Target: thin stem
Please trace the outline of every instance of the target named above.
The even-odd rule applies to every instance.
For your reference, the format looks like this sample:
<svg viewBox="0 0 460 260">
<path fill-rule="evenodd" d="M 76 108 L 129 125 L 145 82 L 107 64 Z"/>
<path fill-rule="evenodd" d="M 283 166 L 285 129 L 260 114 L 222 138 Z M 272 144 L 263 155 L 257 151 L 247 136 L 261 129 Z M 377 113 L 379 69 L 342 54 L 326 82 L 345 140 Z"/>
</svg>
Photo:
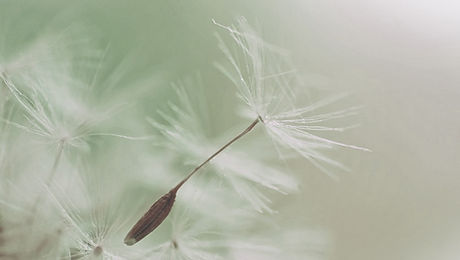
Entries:
<svg viewBox="0 0 460 260">
<path fill-rule="evenodd" d="M 256 126 L 260 119 L 258 118 L 250 124 L 247 128 L 231 140 L 223 146 L 217 151 L 209 157 L 202 163 L 198 166 L 191 172 L 177 185 L 172 189 L 177 191 L 191 176 L 192 176 L 201 168 L 205 165 L 220 153 L 233 143 L 245 135 L 249 132 Z"/>
<path fill-rule="evenodd" d="M 155 202 L 154 202 L 150 208 L 136 223 L 130 230 L 124 239 L 124 243 L 129 246 L 135 244 L 149 234 L 159 226 L 169 214 L 175 201 L 176 193 L 183 184 L 201 168 L 205 165 L 225 149 L 237 140 L 252 130 L 259 121 L 261 121 L 260 117 L 253 122 L 243 131 L 223 146 L 203 162 L 199 165 L 171 190 Z"/>
</svg>

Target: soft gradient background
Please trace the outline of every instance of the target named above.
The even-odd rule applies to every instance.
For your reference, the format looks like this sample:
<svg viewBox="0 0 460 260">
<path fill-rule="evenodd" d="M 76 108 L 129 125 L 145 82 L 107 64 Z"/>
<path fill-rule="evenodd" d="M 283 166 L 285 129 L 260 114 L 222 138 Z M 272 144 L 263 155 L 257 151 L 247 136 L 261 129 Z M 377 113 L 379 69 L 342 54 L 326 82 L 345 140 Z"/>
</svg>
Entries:
<svg viewBox="0 0 460 260">
<path fill-rule="evenodd" d="M 385 0 L 316 1 L 312 0 L 198 1 L 175 0 L 143 1 L 110 1 L 106 0 L 74 3 L 59 1 L 36 1 L 31 9 L 28 2 L 19 4 L 25 8 L 14 18 L 40 30 L 46 23 L 65 27 L 75 24 L 85 25 L 99 35 L 102 41 L 110 43 L 111 53 L 122 56 L 135 51 L 142 54 L 134 66 L 161 74 L 167 82 L 201 72 L 207 91 L 216 104 L 230 102 L 227 94 L 234 92 L 227 80 L 211 65 L 215 61 L 221 61 L 224 57 L 218 49 L 214 33 L 219 30 L 211 21 L 212 17 L 223 24 L 231 24 L 235 17 L 244 16 L 257 27 L 265 39 L 291 51 L 299 70 L 311 86 L 352 93 L 354 103 L 365 106 L 359 120 L 361 126 L 340 136 L 340 140 L 370 148 L 372 153 L 350 151 L 337 155 L 353 169 L 350 173 L 342 175 L 338 183 L 303 161 L 291 166 L 302 173 L 302 192 L 282 198 L 279 202 L 280 216 L 286 222 L 328 230 L 331 235 L 330 259 L 338 260 L 385 259 L 426 260 L 430 259 L 449 260 L 460 259 L 460 70 L 460 5 L 457 1 L 411 0 L 407 1 Z M 154 111 L 174 93 L 167 86 L 158 90 L 154 97 L 159 103 L 145 109 Z M 231 126 L 235 118 L 222 118 L 214 131 Z M 213 86 L 229 85 L 228 93 Z"/>
</svg>

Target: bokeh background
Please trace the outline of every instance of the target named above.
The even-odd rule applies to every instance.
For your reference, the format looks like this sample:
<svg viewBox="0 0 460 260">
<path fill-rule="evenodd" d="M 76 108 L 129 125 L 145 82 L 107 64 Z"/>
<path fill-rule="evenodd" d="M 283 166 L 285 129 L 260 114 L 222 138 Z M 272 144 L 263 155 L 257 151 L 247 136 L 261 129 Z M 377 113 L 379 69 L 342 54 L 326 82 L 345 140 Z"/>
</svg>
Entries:
<svg viewBox="0 0 460 260">
<path fill-rule="evenodd" d="M 352 93 L 353 104 L 363 105 L 362 114 L 357 120 L 361 126 L 342 134 L 339 140 L 370 148 L 372 153 L 349 151 L 336 155 L 353 170 L 341 175 L 339 181 L 335 181 L 302 160 L 290 167 L 301 173 L 301 192 L 280 198 L 276 203 L 281 221 L 326 230 L 330 239 L 327 258 L 335 260 L 426 259 L 452 260 L 460 258 L 460 79 L 460 5 L 457 1 L 410 0 L 406 1 L 384 0 L 316 1 L 312 0 L 196 1 L 175 0 L 143 1 L 28 1 L 17 2 L 0 0 L 0 7 L 16 5 L 16 12 L 2 13 L 2 21 L 10 21 L 17 32 L 8 35 L 22 35 L 20 31 L 35 28 L 37 35 L 50 26 L 58 31 L 74 25 L 82 25 L 90 30 L 97 41 L 110 44 L 110 54 L 113 60 L 134 53 L 136 58 L 131 64 L 130 71 L 143 71 L 138 74 L 132 73 L 133 79 L 144 73 L 160 76 L 164 84 L 157 87 L 149 100 L 153 104 L 143 107 L 147 115 L 166 105 L 167 99 L 174 99 L 174 92 L 168 83 L 198 73 L 203 77 L 205 91 L 211 102 L 210 114 L 231 108 L 233 90 L 230 83 L 213 67 L 213 62 L 223 60 L 224 56 L 218 48 L 214 33 L 220 30 L 211 22 L 212 18 L 223 24 L 231 24 L 241 15 L 256 27 L 264 39 L 290 51 L 296 66 L 309 87 Z M 212 130 L 215 134 L 232 126 L 240 118 L 214 118 L 215 126 Z"/>
</svg>

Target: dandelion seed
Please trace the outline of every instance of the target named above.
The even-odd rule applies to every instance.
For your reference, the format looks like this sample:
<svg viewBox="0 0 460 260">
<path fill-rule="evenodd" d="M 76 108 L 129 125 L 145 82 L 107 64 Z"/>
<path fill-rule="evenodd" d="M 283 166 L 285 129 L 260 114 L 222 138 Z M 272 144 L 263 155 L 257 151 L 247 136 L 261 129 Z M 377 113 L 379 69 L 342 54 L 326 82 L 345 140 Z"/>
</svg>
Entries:
<svg viewBox="0 0 460 260">
<path fill-rule="evenodd" d="M 113 114 L 117 112 L 118 108 L 111 108 L 101 112 L 96 110 L 90 112 L 86 104 L 76 95 L 61 95 L 53 96 L 48 88 L 57 89 L 59 93 L 64 93 L 62 89 L 61 85 L 68 86 L 71 90 L 70 82 L 61 82 L 56 78 L 50 78 L 39 80 L 32 80 L 28 81 L 27 91 L 20 90 L 12 80 L 4 73 L 0 75 L 0 80 L 2 84 L 11 94 L 24 112 L 25 124 L 14 122 L 0 118 L 0 121 L 22 130 L 35 136 L 40 140 L 57 147 L 55 158 L 48 177 L 45 183 L 50 183 L 53 178 L 65 151 L 71 149 L 86 151 L 90 150 L 89 138 L 95 136 L 100 136 L 113 137 L 130 140 L 145 140 L 151 137 L 134 137 L 126 135 L 111 133 L 96 132 L 95 130 L 99 125 Z M 75 82 L 75 89 L 82 88 L 81 83 Z M 88 93 L 78 93 L 83 96 Z"/>
<path fill-rule="evenodd" d="M 129 211 L 124 211 L 120 206 L 124 201 L 123 190 L 124 186 L 118 181 L 112 180 L 110 178 L 113 172 L 95 167 L 90 168 L 73 172 L 66 177 L 59 180 L 50 187 L 45 187 L 47 195 L 51 197 L 54 207 L 59 210 L 60 222 L 61 226 L 66 230 L 65 237 L 68 242 L 62 248 L 63 251 L 68 250 L 68 259 L 108 259 L 139 259 L 145 252 L 140 249 L 133 249 L 128 251 L 124 248 L 119 235 L 121 230 L 124 230 L 127 222 L 130 218 L 124 215 Z M 115 197 L 110 193 L 119 194 Z M 97 168 L 98 174 L 93 173 Z"/>
<path fill-rule="evenodd" d="M 245 63 L 241 64 L 220 39 L 220 46 L 235 70 L 237 76 L 233 77 L 230 72 L 220 67 L 223 72 L 238 86 L 240 96 L 247 105 L 252 109 L 254 121 L 243 131 L 197 167 L 171 191 L 155 202 L 148 212 L 137 222 L 125 238 L 126 245 L 132 245 L 153 231 L 168 215 L 173 205 L 175 196 L 178 189 L 197 171 L 234 142 L 249 132 L 260 122 L 264 125 L 270 137 L 281 145 L 289 147 L 308 159 L 316 166 L 326 172 L 331 173 L 320 163 L 324 163 L 344 169 L 342 164 L 333 160 L 322 154 L 319 150 L 326 148 L 330 149 L 339 146 L 363 150 L 367 149 L 330 140 L 311 133 L 318 130 L 329 131 L 339 131 L 343 129 L 316 125 L 320 123 L 333 119 L 347 116 L 354 113 L 353 109 L 345 110 L 332 113 L 309 116 L 307 114 L 330 103 L 324 101 L 301 108 L 293 108 L 295 93 L 290 84 L 294 70 L 279 70 L 279 64 L 275 61 L 273 66 L 267 65 L 264 51 L 268 49 L 277 52 L 276 61 L 283 61 L 277 49 L 265 43 L 253 33 L 251 28 L 247 25 L 245 20 L 241 20 L 239 25 L 244 31 L 240 32 L 234 28 L 221 25 L 212 20 L 215 24 L 229 31 L 232 38 L 242 50 Z M 177 107 L 173 107 L 176 112 L 180 111 Z"/>
</svg>

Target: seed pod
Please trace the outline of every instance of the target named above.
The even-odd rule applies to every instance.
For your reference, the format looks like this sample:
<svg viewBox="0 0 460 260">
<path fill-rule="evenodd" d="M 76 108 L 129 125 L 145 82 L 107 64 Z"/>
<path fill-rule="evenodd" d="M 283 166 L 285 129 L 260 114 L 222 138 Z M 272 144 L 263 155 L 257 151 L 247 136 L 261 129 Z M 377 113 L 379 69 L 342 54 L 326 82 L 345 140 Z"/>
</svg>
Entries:
<svg viewBox="0 0 460 260">
<path fill-rule="evenodd" d="M 141 240 L 159 226 L 169 214 L 174 203 L 178 187 L 176 187 L 156 201 L 137 223 L 134 225 L 125 238 L 124 243 L 129 246 L 130 246 Z"/>
</svg>

